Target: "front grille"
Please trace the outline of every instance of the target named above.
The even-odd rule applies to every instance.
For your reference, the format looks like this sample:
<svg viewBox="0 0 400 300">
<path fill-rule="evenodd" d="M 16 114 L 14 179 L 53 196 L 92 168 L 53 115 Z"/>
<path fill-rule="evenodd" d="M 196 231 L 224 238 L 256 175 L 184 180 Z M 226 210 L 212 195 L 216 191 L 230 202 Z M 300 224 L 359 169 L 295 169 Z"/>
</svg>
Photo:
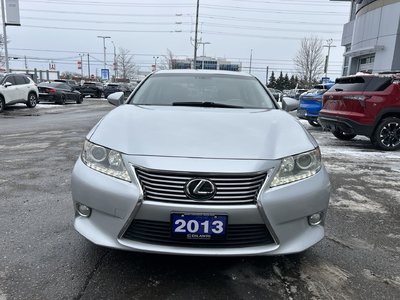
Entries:
<svg viewBox="0 0 400 300">
<path fill-rule="evenodd" d="M 261 188 L 266 178 L 267 173 L 247 174 L 232 175 L 228 174 L 191 174 L 176 172 L 166 172 L 147 170 L 136 168 L 136 172 L 144 193 L 144 200 L 150 200 L 170 202 L 177 202 L 203 204 L 235 204 L 254 203 Z M 199 201 L 191 199 L 185 194 L 185 184 L 195 178 L 205 178 L 213 182 L 216 187 L 216 193 L 212 199 Z"/>
<path fill-rule="evenodd" d="M 150 221 L 142 220 L 134 220 L 128 228 L 123 237 L 130 240 L 152 244 L 174 246 L 184 246 L 205 248 L 220 247 L 246 247 L 263 245 L 275 243 L 265 224 L 256 224 L 234 225 L 228 224 L 227 229 L 226 238 L 222 240 L 192 240 L 178 239 L 171 236 L 171 226 L 169 222 Z"/>
</svg>

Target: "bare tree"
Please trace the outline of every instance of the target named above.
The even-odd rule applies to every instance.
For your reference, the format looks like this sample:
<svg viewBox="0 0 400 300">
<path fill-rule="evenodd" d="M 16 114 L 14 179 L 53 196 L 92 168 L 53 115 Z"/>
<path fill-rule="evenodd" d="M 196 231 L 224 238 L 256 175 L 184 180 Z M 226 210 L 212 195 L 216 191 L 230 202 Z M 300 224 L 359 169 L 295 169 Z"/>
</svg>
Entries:
<svg viewBox="0 0 400 300">
<path fill-rule="evenodd" d="M 174 69 L 175 65 L 175 61 L 176 61 L 172 52 L 170 49 L 167 49 L 167 54 L 162 56 L 162 58 L 159 64 L 157 64 L 157 69 L 161 70 L 170 69 Z"/>
<path fill-rule="evenodd" d="M 324 60 L 323 53 L 323 45 L 322 40 L 317 37 L 307 37 L 302 39 L 300 48 L 297 53 L 296 57 L 294 58 L 294 62 L 301 79 L 305 81 L 306 84 L 311 84 L 316 82 L 318 77 L 323 73 Z"/>
<path fill-rule="evenodd" d="M 121 78 L 125 80 L 130 78 L 133 77 L 136 72 L 136 68 L 135 64 L 133 60 L 133 55 L 131 55 L 129 50 L 123 48 L 119 48 L 119 52 L 117 57 L 117 61 L 119 73 Z"/>
</svg>

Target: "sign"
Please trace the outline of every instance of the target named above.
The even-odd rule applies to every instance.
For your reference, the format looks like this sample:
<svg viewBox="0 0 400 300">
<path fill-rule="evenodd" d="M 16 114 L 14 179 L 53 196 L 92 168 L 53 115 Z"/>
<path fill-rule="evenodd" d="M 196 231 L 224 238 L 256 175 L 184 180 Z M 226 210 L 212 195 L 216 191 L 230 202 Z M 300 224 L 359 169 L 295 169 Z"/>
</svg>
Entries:
<svg viewBox="0 0 400 300">
<path fill-rule="evenodd" d="M 82 62 L 81 61 L 77 61 L 77 66 L 78 70 L 81 70 L 82 68 Z"/>
<path fill-rule="evenodd" d="M 5 8 L 5 25 L 12 26 L 21 26 L 20 21 L 19 4 L 19 0 L 4 0 Z"/>
<path fill-rule="evenodd" d="M 95 78 L 94 74 L 91 74 L 90 79 L 92 80 L 96 79 Z"/>
<path fill-rule="evenodd" d="M 109 69 L 101 69 L 101 80 L 109 80 Z"/>
<path fill-rule="evenodd" d="M 321 79 L 321 83 L 325 84 L 323 83 L 329 83 L 330 81 L 330 77 L 322 77 Z"/>
</svg>

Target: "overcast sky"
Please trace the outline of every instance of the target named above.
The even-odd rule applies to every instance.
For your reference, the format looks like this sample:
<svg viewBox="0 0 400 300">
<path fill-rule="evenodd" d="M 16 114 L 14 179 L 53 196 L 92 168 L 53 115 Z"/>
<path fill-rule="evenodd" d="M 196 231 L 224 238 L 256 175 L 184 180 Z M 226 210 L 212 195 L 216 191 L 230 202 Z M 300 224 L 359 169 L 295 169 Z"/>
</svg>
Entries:
<svg viewBox="0 0 400 300">
<path fill-rule="evenodd" d="M 150 71 L 154 61 L 153 56 L 159 56 L 159 62 L 169 48 L 177 57 L 193 57 L 193 47 L 192 43 L 196 9 L 196 0 L 118 0 L 114 1 L 98 0 L 79 1 L 75 0 L 19 0 L 21 20 L 21 27 L 7 26 L 7 33 L 9 41 L 9 56 L 18 58 L 10 61 L 10 68 L 24 69 L 26 55 L 28 68 L 47 69 L 50 61 L 55 62 L 57 70 L 79 72 L 76 63 L 80 58 L 79 54 L 90 54 L 91 72 L 100 74 L 100 70 L 103 66 L 103 42 L 97 35 L 111 36 L 106 40 L 107 54 L 107 62 L 110 68 L 113 60 L 113 41 L 117 49 L 121 47 L 130 51 L 141 71 Z M 237 62 L 242 62 L 243 71 L 248 71 L 251 49 L 253 49 L 252 73 L 265 82 L 266 66 L 271 71 L 296 74 L 293 59 L 298 51 L 301 38 L 313 35 L 325 40 L 332 38 L 335 48 L 331 48 L 331 52 L 328 76 L 332 78 L 340 76 L 343 59 L 344 48 L 340 46 L 343 24 L 348 22 L 350 2 L 334 2 L 326 0 L 200 0 L 199 27 L 199 36 L 203 42 L 210 42 L 205 47 L 205 55 L 224 58 Z M 82 68 L 87 76 L 87 55 Z M 202 55 L 203 49 L 201 45 L 197 54 Z"/>
</svg>

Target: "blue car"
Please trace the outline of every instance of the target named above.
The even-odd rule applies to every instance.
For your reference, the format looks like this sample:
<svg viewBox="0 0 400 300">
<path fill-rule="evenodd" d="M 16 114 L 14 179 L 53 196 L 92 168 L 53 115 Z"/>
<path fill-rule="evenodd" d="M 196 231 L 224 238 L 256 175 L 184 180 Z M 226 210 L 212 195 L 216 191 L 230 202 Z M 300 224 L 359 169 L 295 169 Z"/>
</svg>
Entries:
<svg viewBox="0 0 400 300">
<path fill-rule="evenodd" d="M 320 125 L 317 120 L 319 113 L 322 108 L 322 98 L 324 93 L 332 87 L 335 83 L 326 83 L 320 84 L 315 86 L 310 90 L 300 95 L 299 102 L 299 107 L 297 111 L 297 115 L 300 119 L 304 119 L 308 121 L 310 125 L 317 127 L 321 126 Z"/>
</svg>

